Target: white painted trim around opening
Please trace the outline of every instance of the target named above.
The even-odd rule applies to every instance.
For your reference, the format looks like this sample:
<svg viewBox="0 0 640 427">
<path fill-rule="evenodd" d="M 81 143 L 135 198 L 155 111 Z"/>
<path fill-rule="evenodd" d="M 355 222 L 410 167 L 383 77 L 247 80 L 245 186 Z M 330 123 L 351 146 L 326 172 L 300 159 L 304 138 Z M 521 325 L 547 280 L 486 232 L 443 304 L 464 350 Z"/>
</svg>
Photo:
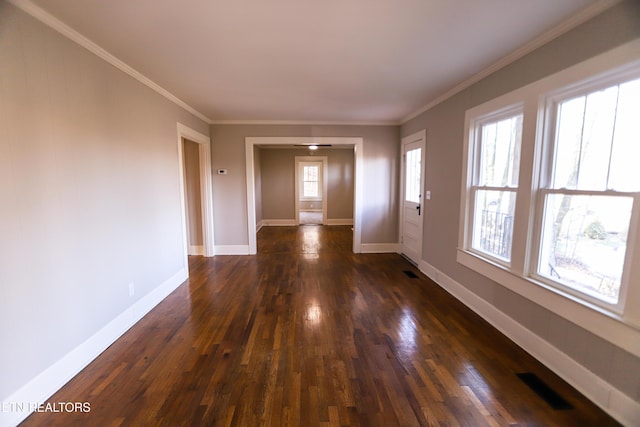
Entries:
<svg viewBox="0 0 640 427">
<path fill-rule="evenodd" d="M 426 189 L 426 128 L 401 138 L 400 151 L 401 167 L 400 176 L 401 188 L 399 196 L 399 237 L 398 252 L 403 253 L 404 248 L 403 241 L 404 234 L 405 202 L 406 170 L 405 147 L 410 144 L 419 143 L 421 150 L 421 192 L 420 196 L 422 212 L 421 219 L 422 222 L 419 230 L 420 248 L 417 259 L 411 261 L 416 262 L 422 259 L 423 249 L 423 243 L 424 221 L 426 209 L 426 197 L 424 197 Z M 408 254 L 403 254 L 408 258 L 410 258 Z"/>
<path fill-rule="evenodd" d="M 256 235 L 257 231 L 255 197 L 255 180 L 254 147 L 258 146 L 303 144 L 308 145 L 315 144 L 320 145 L 324 144 L 348 146 L 354 146 L 354 173 L 355 177 L 354 190 L 354 214 L 353 253 L 361 253 L 361 238 L 363 195 L 363 166 L 364 162 L 363 149 L 363 138 L 359 137 L 245 137 L 247 202 L 247 225 L 249 244 L 249 254 L 257 254 L 257 248 Z"/>
<path fill-rule="evenodd" d="M 199 147 L 200 184 L 201 202 L 202 209 L 203 251 L 204 256 L 210 257 L 215 255 L 214 232 L 213 205 L 211 162 L 210 137 L 200 133 L 180 123 L 177 123 L 179 168 L 180 189 L 181 211 L 182 228 L 183 232 L 184 260 L 184 265 L 188 272 L 188 255 L 187 222 L 184 189 L 185 189 L 184 174 L 184 165 L 183 138 L 198 143 Z"/>
</svg>

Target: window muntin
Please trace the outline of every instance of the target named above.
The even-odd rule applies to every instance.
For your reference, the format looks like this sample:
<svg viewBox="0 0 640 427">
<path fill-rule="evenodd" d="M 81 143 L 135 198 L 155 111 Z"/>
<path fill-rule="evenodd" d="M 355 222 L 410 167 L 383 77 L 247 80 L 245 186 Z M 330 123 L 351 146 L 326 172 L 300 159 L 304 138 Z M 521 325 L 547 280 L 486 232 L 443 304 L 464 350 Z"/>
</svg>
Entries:
<svg viewBox="0 0 640 427">
<path fill-rule="evenodd" d="M 522 136 L 522 112 L 519 107 L 477 121 L 475 125 L 475 165 L 474 178 L 471 188 L 473 201 L 471 216 L 471 234 L 470 248 L 491 257 L 500 262 L 508 263 L 511 258 L 511 253 L 515 207 L 519 170 L 520 149 Z"/>
<path fill-rule="evenodd" d="M 547 142 L 553 151 L 548 188 L 541 189 L 543 207 L 539 256 L 536 274 L 549 283 L 582 293 L 592 300 L 614 306 L 618 305 L 624 284 L 623 275 L 634 196 L 634 191 L 640 190 L 640 175 L 638 167 L 632 159 L 640 159 L 640 143 L 632 125 L 640 107 L 640 78 L 596 90 L 586 90 L 578 96 L 557 99 L 548 108 L 547 114 L 554 118 L 552 125 L 556 130 L 553 140 Z"/>
</svg>

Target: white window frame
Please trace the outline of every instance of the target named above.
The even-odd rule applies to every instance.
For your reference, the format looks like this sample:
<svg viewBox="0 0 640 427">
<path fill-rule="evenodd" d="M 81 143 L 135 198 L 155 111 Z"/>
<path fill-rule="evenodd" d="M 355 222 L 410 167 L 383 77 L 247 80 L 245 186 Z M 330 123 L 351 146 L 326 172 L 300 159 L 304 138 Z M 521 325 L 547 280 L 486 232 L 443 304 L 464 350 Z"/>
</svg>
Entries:
<svg viewBox="0 0 640 427">
<path fill-rule="evenodd" d="M 309 160 L 303 161 L 299 161 L 298 165 L 299 169 L 300 191 L 299 200 L 304 201 L 318 201 L 323 200 L 323 195 L 324 165 L 322 159 L 318 160 L 310 161 Z M 318 189 L 318 193 L 317 196 L 304 196 L 304 167 L 318 167 L 318 180 L 316 181 Z"/>
<path fill-rule="evenodd" d="M 640 353 L 640 243 L 640 194 L 635 194 L 623 276 L 625 284 L 621 289 L 618 304 L 612 305 L 544 279 L 536 274 L 541 240 L 543 200 L 552 147 L 546 142 L 550 131 L 550 118 L 546 112 L 557 94 L 599 86 L 607 87 L 624 80 L 624 76 L 640 74 L 640 40 L 635 40 L 603 54 L 468 110 L 465 117 L 465 133 L 457 261 L 499 284 L 639 357 Z M 483 117 L 512 108 L 516 105 L 523 105 L 523 124 L 521 154 L 511 259 L 511 264 L 501 263 L 481 252 L 470 250 L 470 225 L 472 210 L 473 161 L 476 157 L 473 148 L 474 127 Z"/>
<path fill-rule="evenodd" d="M 493 123 L 520 115 L 523 115 L 523 110 L 524 106 L 522 102 L 502 107 L 497 110 L 482 114 L 484 109 L 478 110 L 479 116 L 473 115 L 468 116 L 467 128 L 469 133 L 467 144 L 469 159 L 470 170 L 468 176 L 469 183 L 467 189 L 468 195 L 467 202 L 467 218 L 465 240 L 463 246 L 467 250 L 476 254 L 481 257 L 485 257 L 496 263 L 509 267 L 511 265 L 511 261 L 473 247 L 474 233 L 479 232 L 474 227 L 475 218 L 476 196 L 479 191 L 509 191 L 515 194 L 517 204 L 518 185 L 514 186 L 488 186 L 480 183 L 481 159 L 481 135 L 483 126 L 487 124 Z M 486 108 L 490 109 L 494 106 L 492 104 Z"/>
<path fill-rule="evenodd" d="M 616 70 L 581 82 L 568 88 L 562 88 L 545 94 L 543 98 L 545 104 L 544 113 L 544 127 L 542 137 L 545 140 L 540 142 L 541 162 L 539 169 L 539 195 L 536 205 L 536 221 L 534 231 L 534 248 L 532 252 L 531 277 L 536 280 L 559 289 L 607 310 L 622 314 L 624 310 L 630 279 L 630 266 L 633 261 L 633 252 L 638 250 L 638 245 L 632 243 L 637 241 L 637 232 L 633 226 L 638 224 L 640 204 L 640 192 L 604 190 L 554 188 L 552 184 L 553 176 L 555 148 L 557 141 L 556 131 L 559 104 L 564 101 L 610 87 L 626 81 L 640 78 L 640 67 L 633 67 L 629 69 Z M 595 294 L 579 290 L 551 279 L 538 273 L 538 266 L 541 260 L 542 248 L 543 221 L 546 195 L 554 194 L 578 196 L 603 196 L 632 198 L 633 202 L 628 239 L 622 276 L 620 285 L 618 302 L 614 303 L 609 303 L 600 298 Z"/>
</svg>

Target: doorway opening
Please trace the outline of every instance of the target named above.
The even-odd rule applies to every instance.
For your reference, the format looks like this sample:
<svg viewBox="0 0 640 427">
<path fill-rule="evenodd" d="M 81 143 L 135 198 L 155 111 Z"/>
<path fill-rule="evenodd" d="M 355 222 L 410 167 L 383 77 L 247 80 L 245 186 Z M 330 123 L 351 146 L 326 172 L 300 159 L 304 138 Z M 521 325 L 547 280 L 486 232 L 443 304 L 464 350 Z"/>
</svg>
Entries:
<svg viewBox="0 0 640 427">
<path fill-rule="evenodd" d="M 198 144 L 188 139 L 182 138 L 183 147 L 184 179 L 184 201 L 186 209 L 185 214 L 187 230 L 187 247 L 188 255 L 204 255 L 204 241 L 201 188 L 200 175 L 200 160 Z"/>
<path fill-rule="evenodd" d="M 359 137 L 245 137 L 247 201 L 247 225 L 249 245 L 249 254 L 257 254 L 257 242 L 256 235 L 258 227 L 256 209 L 257 205 L 256 200 L 257 195 L 256 186 L 260 184 L 256 182 L 256 149 L 262 146 L 326 145 L 347 147 L 353 149 L 354 155 L 353 222 L 353 253 L 361 253 L 361 237 L 363 182 L 363 138 Z M 324 221 L 327 217 L 325 212 Z"/>
<path fill-rule="evenodd" d="M 210 145 L 210 138 L 178 122 L 177 124 L 179 172 L 181 200 L 181 214 L 183 235 L 184 259 L 184 266 L 188 272 L 188 255 L 195 255 L 214 256 L 215 252 L 214 245 L 214 234 Z"/>
</svg>

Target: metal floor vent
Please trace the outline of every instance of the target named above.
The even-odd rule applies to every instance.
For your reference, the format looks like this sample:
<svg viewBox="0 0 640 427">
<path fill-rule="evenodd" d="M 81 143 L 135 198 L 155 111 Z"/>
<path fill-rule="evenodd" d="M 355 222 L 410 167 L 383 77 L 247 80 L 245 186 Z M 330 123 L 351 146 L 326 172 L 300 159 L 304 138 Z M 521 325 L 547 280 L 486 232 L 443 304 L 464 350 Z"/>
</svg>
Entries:
<svg viewBox="0 0 640 427">
<path fill-rule="evenodd" d="M 408 276 L 408 277 L 413 279 L 418 277 L 414 272 L 409 270 L 406 270 L 402 272 Z"/>
<path fill-rule="evenodd" d="M 573 409 L 573 406 L 547 385 L 536 375 L 532 373 L 518 373 L 517 376 L 530 388 L 539 396 L 549 404 L 554 410 L 564 410 Z"/>
</svg>

